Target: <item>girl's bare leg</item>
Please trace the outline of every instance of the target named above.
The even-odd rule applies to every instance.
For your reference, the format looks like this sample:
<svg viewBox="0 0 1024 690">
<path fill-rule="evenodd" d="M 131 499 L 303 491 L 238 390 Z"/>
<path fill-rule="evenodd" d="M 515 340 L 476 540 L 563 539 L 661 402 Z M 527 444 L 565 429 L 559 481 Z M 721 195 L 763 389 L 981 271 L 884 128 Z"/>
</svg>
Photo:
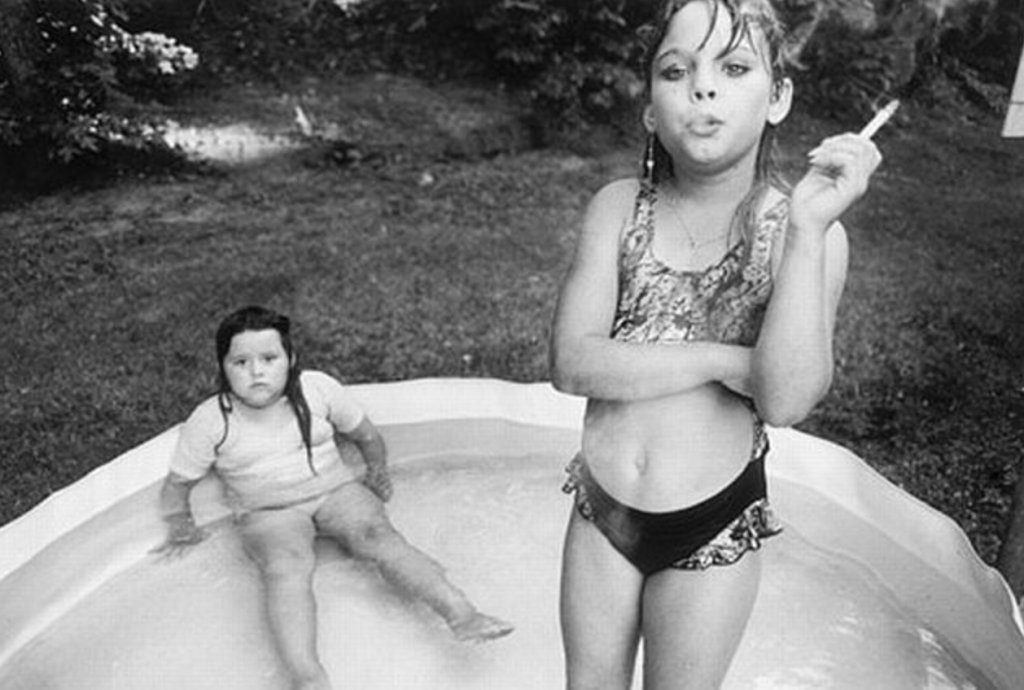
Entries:
<svg viewBox="0 0 1024 690">
<path fill-rule="evenodd" d="M 761 553 L 749 552 L 733 565 L 698 571 L 665 570 L 648 577 L 643 599 L 644 677 L 646 690 L 717 689 L 722 684 L 745 629 L 756 598 L 761 576 Z"/>
<path fill-rule="evenodd" d="M 299 512 L 284 509 L 257 511 L 246 515 L 240 521 L 241 535 L 246 552 L 259 567 L 265 591 L 266 609 L 270 628 L 280 655 L 292 678 L 294 690 L 330 690 L 330 682 L 317 654 L 317 630 L 316 607 L 311 583 L 315 561 L 313 546 L 315 528 L 309 517 Z"/>
<path fill-rule="evenodd" d="M 639 635 L 642 593 L 644 584 L 641 574 L 621 556 L 592 523 L 585 520 L 573 509 L 567 532 L 564 550 L 561 589 L 561 618 L 563 642 L 566 660 L 567 686 L 569 690 L 627 690 L 631 687 Z"/>
<path fill-rule="evenodd" d="M 354 556 L 374 562 L 388 581 L 425 602 L 444 618 L 459 640 L 482 641 L 501 637 L 513 631 L 511 624 L 479 612 L 459 589 L 451 584 L 435 561 L 408 543 L 391 525 L 381 501 L 376 495 L 359 482 L 350 482 L 337 489 L 315 515 L 316 524 L 323 533 L 336 539 L 346 546 Z"/>
</svg>

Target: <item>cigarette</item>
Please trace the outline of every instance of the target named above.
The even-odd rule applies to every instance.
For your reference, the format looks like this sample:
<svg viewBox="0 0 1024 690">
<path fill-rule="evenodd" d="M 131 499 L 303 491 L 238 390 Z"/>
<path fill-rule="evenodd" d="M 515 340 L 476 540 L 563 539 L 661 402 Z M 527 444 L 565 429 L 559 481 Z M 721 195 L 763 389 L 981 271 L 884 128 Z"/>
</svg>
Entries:
<svg viewBox="0 0 1024 690">
<path fill-rule="evenodd" d="M 899 99 L 890 101 L 886 106 L 879 110 L 863 129 L 858 133 L 862 136 L 870 139 L 884 126 L 897 110 L 900 104 Z"/>
</svg>

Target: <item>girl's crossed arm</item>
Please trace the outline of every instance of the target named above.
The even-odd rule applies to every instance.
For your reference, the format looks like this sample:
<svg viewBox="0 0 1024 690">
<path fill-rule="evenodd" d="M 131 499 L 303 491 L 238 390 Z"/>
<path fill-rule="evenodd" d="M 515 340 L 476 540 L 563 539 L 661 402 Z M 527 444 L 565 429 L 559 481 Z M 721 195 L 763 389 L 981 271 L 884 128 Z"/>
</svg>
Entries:
<svg viewBox="0 0 1024 690">
<path fill-rule="evenodd" d="M 561 293 L 555 316 L 551 345 L 552 380 L 557 389 L 571 394 L 601 399 L 630 400 L 653 398 L 674 394 L 712 382 L 743 379 L 749 374 L 751 353 L 749 348 L 706 342 L 696 342 L 666 345 L 621 343 L 609 338 L 616 305 L 620 232 L 632 212 L 637 190 L 637 181 L 622 180 L 609 184 L 597 193 L 588 208 L 577 250 Z"/>
</svg>

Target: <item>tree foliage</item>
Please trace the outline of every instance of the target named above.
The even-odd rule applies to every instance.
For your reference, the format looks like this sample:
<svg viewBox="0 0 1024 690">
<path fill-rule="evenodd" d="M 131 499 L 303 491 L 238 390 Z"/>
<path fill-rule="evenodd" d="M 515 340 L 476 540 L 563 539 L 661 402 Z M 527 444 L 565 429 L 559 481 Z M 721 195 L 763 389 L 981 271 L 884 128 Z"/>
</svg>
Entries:
<svg viewBox="0 0 1024 690">
<path fill-rule="evenodd" d="M 410 72 L 429 79 L 470 78 L 489 81 L 529 97 L 540 120 L 572 128 L 590 121 L 620 121 L 623 114 L 633 115 L 640 91 L 640 31 L 660 0 L 363 0 L 351 4 L 325 0 L 0 0 L 0 146 L 31 146 L 60 161 L 104 152 L 111 146 L 155 146 L 154 127 L 141 116 L 138 105 L 173 97 L 198 60 L 190 45 L 202 56 L 201 73 L 224 80 L 273 79 L 284 87 L 298 76 L 360 70 Z M 1020 49 L 1024 0 L 967 0 L 940 13 L 934 0 L 774 0 L 800 47 L 798 93 L 809 108 L 839 118 L 861 119 L 882 100 L 894 96 L 919 98 L 942 104 L 965 95 L 985 107 L 1002 108 Z"/>
<path fill-rule="evenodd" d="M 953 105 L 952 100 L 965 100 L 998 112 L 1005 107 L 1006 88 L 1010 83 L 1021 47 L 1023 0 L 1005 0 L 998 6 L 983 0 L 946 5 L 924 0 L 874 0 L 866 14 L 863 5 L 851 2 L 818 2 L 813 31 L 802 53 L 803 68 L 799 75 L 801 99 L 813 110 L 839 118 L 850 117 L 863 118 L 883 100 L 894 97 L 916 98 L 930 105 Z"/>
<path fill-rule="evenodd" d="M 386 64 L 438 74 L 455 74 L 493 79 L 505 86 L 527 92 L 540 112 L 565 117 L 574 122 L 608 115 L 635 97 L 637 91 L 636 60 L 638 47 L 636 28 L 652 1 L 641 0 L 509 0 L 432 2 L 428 0 L 363 0 L 354 14 L 360 46 L 382 45 L 381 58 Z"/>
<path fill-rule="evenodd" d="M 137 114 L 139 102 L 162 98 L 180 86 L 183 78 L 199 61 L 194 51 L 159 33 L 131 33 L 122 28 L 114 16 L 121 9 L 92 0 L 5 0 L 4 12 L 0 16 L 0 145 L 12 159 L 12 152 L 42 152 L 48 158 L 66 163 L 83 156 L 103 153 L 111 147 L 145 148 L 162 145 L 155 128 Z"/>
<path fill-rule="evenodd" d="M 879 0 L 871 14 L 858 20 L 838 7 L 830 7 L 823 10 L 801 57 L 803 68 L 799 75 L 801 97 L 812 109 L 840 118 L 845 114 L 861 119 L 871 114 L 884 100 L 903 95 L 917 71 L 921 54 L 935 37 L 936 17 L 923 3 Z"/>
<path fill-rule="evenodd" d="M 607 117 L 638 92 L 639 29 L 652 15 L 658 0 L 453 0 L 362 0 L 353 17 L 359 46 L 379 46 L 380 61 L 389 67 L 425 71 L 432 75 L 474 73 L 526 91 L 543 110 L 574 120 Z M 949 95 L 948 85 L 989 107 L 999 107 L 1000 89 L 991 86 L 1008 84 L 1020 48 L 1022 0 L 1000 0 L 996 6 L 984 0 L 969 0 L 954 6 L 926 0 L 774 0 L 800 49 L 796 77 L 804 101 L 818 112 L 842 118 L 862 118 L 886 98 Z"/>
</svg>

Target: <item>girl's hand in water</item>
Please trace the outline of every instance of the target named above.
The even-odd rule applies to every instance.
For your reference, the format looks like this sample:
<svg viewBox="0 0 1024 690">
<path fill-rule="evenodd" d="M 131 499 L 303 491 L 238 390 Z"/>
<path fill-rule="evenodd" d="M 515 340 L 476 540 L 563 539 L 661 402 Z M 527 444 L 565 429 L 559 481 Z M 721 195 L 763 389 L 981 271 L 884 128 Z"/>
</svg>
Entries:
<svg viewBox="0 0 1024 690">
<path fill-rule="evenodd" d="M 791 197 L 791 225 L 800 230 L 825 232 L 853 202 L 865 193 L 870 177 L 881 162 L 881 155 L 873 142 L 864 136 L 852 132 L 825 139 L 820 145 L 809 153 L 810 168 L 793 190 Z"/>
<path fill-rule="evenodd" d="M 198 544 L 207 538 L 208 532 L 195 525 L 191 515 L 179 514 L 164 518 L 169 530 L 167 538 L 163 544 L 151 552 L 162 555 L 167 558 L 176 558 L 181 556 L 192 547 Z"/>
<path fill-rule="evenodd" d="M 366 472 L 362 480 L 363 484 L 375 494 L 384 502 L 389 501 L 393 493 L 393 489 L 389 471 L 386 465 L 368 465 Z"/>
</svg>

